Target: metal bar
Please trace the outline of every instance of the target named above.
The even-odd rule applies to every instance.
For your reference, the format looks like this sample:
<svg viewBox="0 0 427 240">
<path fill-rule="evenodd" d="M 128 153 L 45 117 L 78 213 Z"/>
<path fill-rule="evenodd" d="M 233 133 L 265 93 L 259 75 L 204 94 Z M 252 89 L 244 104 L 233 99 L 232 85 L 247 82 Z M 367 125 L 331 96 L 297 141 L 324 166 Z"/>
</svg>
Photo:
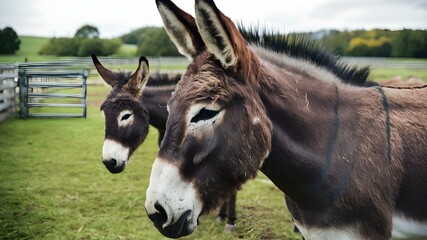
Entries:
<svg viewBox="0 0 427 240">
<path fill-rule="evenodd" d="M 86 84 L 87 77 L 89 74 L 89 70 L 85 69 L 87 70 L 84 70 L 83 75 L 84 76 L 82 80 L 83 87 L 82 88 L 82 95 L 85 96 L 82 100 L 82 104 L 84 105 L 83 112 L 83 117 L 86 118 L 87 116 L 87 104 L 86 100 L 87 92 L 87 82 Z"/>
<path fill-rule="evenodd" d="M 62 117 L 65 118 L 79 118 L 83 117 L 82 114 L 64 114 L 46 113 L 31 113 L 27 115 L 30 117 L 36 117 L 45 118 L 43 117 L 50 118 Z"/>
<path fill-rule="evenodd" d="M 62 103 L 27 103 L 27 107 L 61 107 L 78 108 L 84 108 L 84 104 L 80 104 Z"/>
<path fill-rule="evenodd" d="M 27 75 L 28 77 L 33 78 L 51 78 L 55 77 L 60 78 L 81 78 L 83 73 L 79 72 L 72 73 L 68 72 L 36 72 L 28 72 Z"/>
<path fill-rule="evenodd" d="M 26 118 L 28 115 L 28 110 L 27 106 L 28 98 L 27 99 L 28 91 L 28 79 L 26 76 L 25 71 L 23 68 L 19 67 L 18 71 L 18 75 L 19 95 L 19 114 L 21 118 Z"/>
<path fill-rule="evenodd" d="M 75 88 L 84 86 L 83 85 L 83 83 L 69 83 L 51 82 L 29 82 L 28 85 L 28 87 L 39 87 L 39 88 L 43 87 L 47 88 L 48 87 L 70 87 Z"/>
<path fill-rule="evenodd" d="M 40 93 L 29 93 L 28 96 L 30 98 L 74 98 L 83 99 L 84 97 L 84 95 L 82 94 L 58 94 Z"/>
</svg>

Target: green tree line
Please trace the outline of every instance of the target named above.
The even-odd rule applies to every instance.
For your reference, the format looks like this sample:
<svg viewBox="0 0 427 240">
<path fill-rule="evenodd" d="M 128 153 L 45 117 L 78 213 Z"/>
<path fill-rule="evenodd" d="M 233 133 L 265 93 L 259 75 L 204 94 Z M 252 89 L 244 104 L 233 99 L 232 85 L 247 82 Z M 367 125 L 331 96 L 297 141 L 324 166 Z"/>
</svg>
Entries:
<svg viewBox="0 0 427 240">
<path fill-rule="evenodd" d="M 51 38 L 47 44 L 39 51 L 39 54 L 44 55 L 69 56 L 88 56 L 93 52 L 102 56 L 106 56 L 116 54 L 119 48 L 123 43 L 137 45 L 136 55 L 157 56 L 180 56 L 180 55 L 164 29 L 160 27 L 146 27 L 135 30 L 118 38 L 112 39 L 103 39 L 99 38 L 99 32 L 96 27 L 89 25 L 85 25 L 77 30 L 73 38 Z"/>
<path fill-rule="evenodd" d="M 406 29 L 393 31 L 385 29 L 375 29 L 371 30 L 339 31 L 333 30 L 318 40 L 320 44 L 324 46 L 328 49 L 337 54 L 345 56 L 387 57 L 418 58 L 427 58 L 427 30 L 416 30 Z M 138 47 L 137 55 L 160 56 L 180 56 L 180 55 L 163 28 L 159 27 L 148 27 L 138 29 L 121 37 L 122 41 L 129 44 L 136 44 Z"/>
<path fill-rule="evenodd" d="M 340 55 L 347 56 L 387 57 L 418 58 L 427 58 L 427 30 L 416 30 L 406 29 L 393 31 L 385 29 L 375 29 L 371 30 L 341 31 L 333 30 L 323 37 L 319 39 L 322 45 L 323 45 L 328 49 Z"/>
<path fill-rule="evenodd" d="M 390 57 L 415 58 L 427 58 L 427 30 L 416 30 L 406 29 L 400 30 L 375 29 L 371 30 L 363 30 L 347 31 L 329 30 L 320 37 L 316 37 L 316 33 L 308 33 L 308 35 L 317 39 L 324 47 L 337 54 L 344 56 Z M 99 55 L 105 56 L 117 54 L 120 47 L 123 43 L 137 46 L 136 56 L 142 55 L 151 56 L 181 56 L 167 34 L 163 27 L 146 27 L 137 29 L 125 34 L 118 38 L 110 39 L 101 39 L 97 28 L 90 25 L 85 25 L 78 29 L 73 38 L 51 38 L 47 44 L 40 49 L 39 54 L 45 55 L 68 56 L 88 56 L 93 52 Z M 15 31 L 12 28 L 8 27 L 0 31 L 0 54 L 12 54 L 19 50 L 20 41 Z"/>
<path fill-rule="evenodd" d="M 159 56 L 181 56 L 175 46 L 170 39 L 163 27 L 146 27 L 135 30 L 128 34 L 123 35 L 121 38 L 124 43 L 130 44 L 134 44 L 138 46 L 136 55 Z"/>
<path fill-rule="evenodd" d="M 103 39 L 99 38 L 99 32 L 97 28 L 93 26 L 89 25 L 85 25 L 77 30 L 73 38 L 51 38 L 47 44 L 40 49 L 39 54 L 44 55 L 69 56 L 75 56 L 84 57 L 89 56 L 91 53 L 95 53 L 99 55 L 111 55 L 117 52 L 117 51 L 122 44 L 121 38 L 109 39 Z"/>
</svg>

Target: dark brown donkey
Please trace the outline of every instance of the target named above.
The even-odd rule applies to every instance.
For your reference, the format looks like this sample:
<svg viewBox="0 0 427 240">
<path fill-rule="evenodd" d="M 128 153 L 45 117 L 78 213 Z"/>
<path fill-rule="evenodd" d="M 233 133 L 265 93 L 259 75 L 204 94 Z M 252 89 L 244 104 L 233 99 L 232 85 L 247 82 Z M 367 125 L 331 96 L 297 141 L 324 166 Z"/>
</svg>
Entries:
<svg viewBox="0 0 427 240">
<path fill-rule="evenodd" d="M 145 205 L 148 216 L 163 235 L 170 237 L 180 237 L 192 233 L 196 228 L 199 215 L 214 208 L 228 193 L 236 190 L 247 180 L 255 177 L 260 168 L 286 196 L 287 205 L 298 227 L 306 239 L 388 239 L 392 237 L 427 238 L 427 88 L 407 89 L 393 89 L 381 87 L 361 88 L 344 83 L 348 80 L 366 75 L 368 71 L 348 67 L 321 49 L 297 41 L 280 49 L 277 45 L 281 36 L 252 30 L 253 40 L 243 37 L 231 20 L 218 9 L 212 0 L 197 0 L 195 6 L 196 26 L 189 17 L 166 0 L 157 0 L 157 5 L 168 32 L 180 51 L 193 59 L 168 103 L 169 113 L 165 135 L 153 165 Z"/>
<path fill-rule="evenodd" d="M 124 170 L 132 154 L 138 146 L 142 144 L 145 139 L 149 129 L 149 124 L 158 129 L 159 133 L 158 141 L 159 145 L 164 135 L 168 113 L 166 107 L 168 101 L 181 75 L 170 76 L 166 74 L 154 74 L 147 81 L 148 71 L 148 61 L 144 58 L 140 59 L 138 68 L 134 74 L 121 72 L 113 72 L 103 66 L 97 58 L 95 54 L 92 54 L 93 62 L 99 74 L 112 88 L 101 106 L 101 110 L 105 118 L 105 140 L 104 140 L 102 161 L 108 170 L 112 173 L 119 173 Z M 218 220 L 227 220 L 224 230 L 227 232 L 235 230 L 236 214 L 235 206 L 236 198 L 236 194 L 231 194 L 229 199 L 221 207 L 218 216 Z M 163 86 L 149 86 L 151 85 L 161 85 Z"/>
</svg>

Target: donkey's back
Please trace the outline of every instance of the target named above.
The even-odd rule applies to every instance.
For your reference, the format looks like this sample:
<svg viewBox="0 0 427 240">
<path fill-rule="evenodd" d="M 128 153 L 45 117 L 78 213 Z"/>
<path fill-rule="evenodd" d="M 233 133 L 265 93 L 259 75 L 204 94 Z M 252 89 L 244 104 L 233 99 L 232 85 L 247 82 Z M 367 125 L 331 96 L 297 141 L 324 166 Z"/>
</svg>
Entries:
<svg viewBox="0 0 427 240">
<path fill-rule="evenodd" d="M 385 94 L 387 94 L 389 101 L 391 136 L 394 136 L 391 142 L 391 151 L 397 152 L 392 157 L 391 161 L 398 161 L 401 157 L 401 166 L 403 175 L 400 181 L 400 186 L 396 201 L 395 211 L 393 217 L 393 237 L 400 237 L 418 235 L 423 235 L 427 238 L 427 159 L 427 86 L 416 89 L 407 89 L 391 90 L 385 89 Z"/>
</svg>

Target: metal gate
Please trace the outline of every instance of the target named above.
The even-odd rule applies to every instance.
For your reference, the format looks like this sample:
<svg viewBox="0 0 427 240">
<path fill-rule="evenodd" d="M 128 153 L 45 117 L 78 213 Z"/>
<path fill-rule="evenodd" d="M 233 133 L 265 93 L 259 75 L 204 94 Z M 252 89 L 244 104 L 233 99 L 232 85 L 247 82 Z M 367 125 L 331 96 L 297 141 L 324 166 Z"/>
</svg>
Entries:
<svg viewBox="0 0 427 240">
<path fill-rule="evenodd" d="M 80 70 L 72 70 L 72 66 L 71 67 L 65 63 L 52 63 L 36 64 L 20 64 L 18 74 L 20 109 L 19 113 L 22 118 L 33 117 L 69 117 L 71 118 L 82 117 L 86 118 L 87 108 L 86 100 L 87 90 L 86 80 L 89 73 L 88 69 Z M 71 68 L 71 70 L 63 70 L 68 68 Z"/>
</svg>

